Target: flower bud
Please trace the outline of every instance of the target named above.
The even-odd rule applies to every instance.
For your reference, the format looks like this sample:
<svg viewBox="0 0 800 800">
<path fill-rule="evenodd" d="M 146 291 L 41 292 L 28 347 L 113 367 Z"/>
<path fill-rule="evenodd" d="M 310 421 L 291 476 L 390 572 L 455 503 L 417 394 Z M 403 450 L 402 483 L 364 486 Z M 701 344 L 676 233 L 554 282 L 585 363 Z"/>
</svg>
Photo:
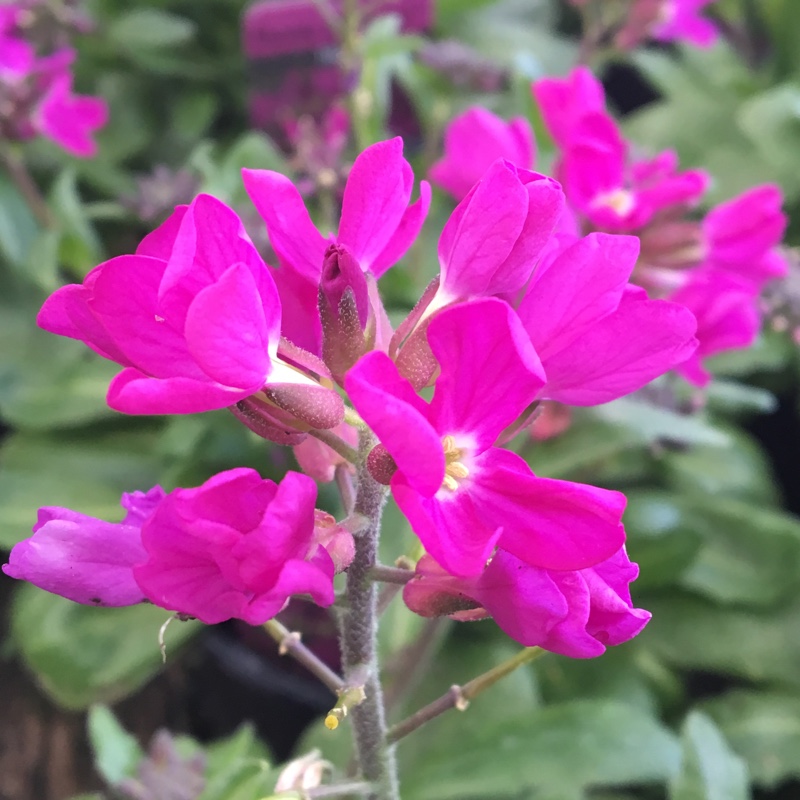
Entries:
<svg viewBox="0 0 800 800">
<path fill-rule="evenodd" d="M 338 524 L 333 516 L 316 508 L 314 524 L 314 543 L 325 548 L 333 561 L 335 566 L 336 573 L 343 572 L 352 562 L 355 552 L 355 546 L 352 534 L 342 526 Z"/>
<path fill-rule="evenodd" d="M 375 339 L 375 317 L 372 311 L 367 277 L 353 255 L 342 245 L 332 244 L 325 253 L 319 290 L 319 308 L 323 334 L 323 360 L 339 383 L 347 371 L 363 354 L 373 347 Z"/>
<path fill-rule="evenodd" d="M 370 452 L 367 458 L 367 468 L 374 479 L 379 483 L 383 485 L 389 485 L 393 476 L 397 470 L 397 465 L 392 457 L 382 444 L 377 444 Z"/>
</svg>

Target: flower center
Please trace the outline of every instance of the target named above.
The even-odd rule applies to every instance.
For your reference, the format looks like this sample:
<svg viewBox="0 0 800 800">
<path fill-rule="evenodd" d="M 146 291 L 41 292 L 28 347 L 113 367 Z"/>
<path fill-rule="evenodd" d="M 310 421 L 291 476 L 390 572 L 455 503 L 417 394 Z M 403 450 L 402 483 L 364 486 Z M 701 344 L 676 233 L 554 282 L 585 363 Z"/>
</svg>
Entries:
<svg viewBox="0 0 800 800">
<path fill-rule="evenodd" d="M 469 471 L 462 461 L 465 453 L 457 446 L 454 438 L 448 435 L 444 437 L 442 442 L 446 463 L 445 470 L 445 474 L 442 486 L 452 491 L 458 490 L 459 482 L 469 476 Z"/>
<path fill-rule="evenodd" d="M 635 205 L 634 193 L 622 187 L 600 194 L 593 199 L 592 205 L 596 207 L 608 207 L 620 217 L 625 217 L 632 211 Z"/>
</svg>

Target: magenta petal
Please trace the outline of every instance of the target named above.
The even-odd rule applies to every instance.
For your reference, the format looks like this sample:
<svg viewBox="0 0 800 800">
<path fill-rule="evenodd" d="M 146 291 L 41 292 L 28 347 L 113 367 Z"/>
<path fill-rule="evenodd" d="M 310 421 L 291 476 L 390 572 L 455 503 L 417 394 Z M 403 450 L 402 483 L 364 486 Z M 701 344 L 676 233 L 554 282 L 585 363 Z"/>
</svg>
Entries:
<svg viewBox="0 0 800 800">
<path fill-rule="evenodd" d="M 153 231 L 143 238 L 136 250 L 136 255 L 148 256 L 161 259 L 165 262 L 169 261 L 182 221 L 189 206 L 185 205 L 179 205 L 167 219 Z"/>
<path fill-rule="evenodd" d="M 555 181 L 531 172 L 517 170 L 523 180 L 528 197 L 527 216 L 519 237 L 508 257 L 497 269 L 486 289 L 487 294 L 497 295 L 514 292 L 522 288 L 528 280 L 543 249 L 550 239 L 556 225 L 564 212 L 565 200 L 561 186 Z"/>
<path fill-rule="evenodd" d="M 200 194 L 194 199 L 183 216 L 158 292 L 158 314 L 170 320 L 176 328 L 181 329 L 190 305 L 201 290 L 214 283 L 233 265 L 239 263 L 246 264 L 252 273 L 260 293 L 264 293 L 269 304 L 274 291 L 266 266 L 248 236 L 241 221 L 235 211 L 219 200 L 209 195 Z"/>
<path fill-rule="evenodd" d="M 140 528 L 135 525 L 110 523 L 72 512 L 67 509 L 47 508 L 40 510 L 40 521 L 33 536 L 16 545 L 11 551 L 8 564 L 3 566 L 3 571 L 11 577 L 26 580 L 40 588 L 82 604 L 109 606 L 125 606 L 142 602 L 145 596 L 134 579 L 132 568 L 146 559 L 146 553 L 142 545 Z"/>
<path fill-rule="evenodd" d="M 317 489 L 314 479 L 296 472 L 287 472 L 270 501 L 265 513 L 257 528 L 249 532 L 234 549 L 234 555 L 241 561 L 240 573 L 248 588 L 257 594 L 269 590 L 283 564 L 292 558 L 304 558 L 310 548 L 314 531 L 314 511 Z"/>
<path fill-rule="evenodd" d="M 152 415 L 197 413 L 226 407 L 244 399 L 252 393 L 250 389 L 238 390 L 201 380 L 180 377 L 161 379 L 153 378 L 133 368 L 128 368 L 119 373 L 112 381 L 108 389 L 107 401 L 110 407 L 123 413 Z"/>
<path fill-rule="evenodd" d="M 456 208 L 442 231 L 438 249 L 441 268 L 441 290 L 451 299 L 466 298 L 483 295 L 499 267 L 510 254 L 525 225 L 528 211 L 528 194 L 513 168 L 502 160 L 497 160 L 481 180 Z"/>
<path fill-rule="evenodd" d="M 276 356 L 277 348 L 279 317 L 272 316 L 273 330 L 268 329 L 261 300 L 250 269 L 245 264 L 236 264 L 228 269 L 218 280 L 200 291 L 189 308 L 186 319 L 185 334 L 189 351 L 205 374 L 218 383 L 228 386 L 258 390 L 263 385 L 270 370 L 270 351 Z"/>
<path fill-rule="evenodd" d="M 536 272 L 518 311 L 520 317 L 540 358 L 546 361 L 592 329 L 597 322 L 617 308 L 637 259 L 639 250 L 638 237 L 592 233 L 570 246 L 544 270 Z"/>
<path fill-rule="evenodd" d="M 205 377 L 188 352 L 183 331 L 172 318 L 161 316 L 158 307 L 158 290 L 166 264 L 159 259 L 135 255 L 117 257 L 107 262 L 98 270 L 91 298 L 88 303 L 90 309 L 131 363 L 144 372 L 159 377 L 183 376 L 198 379 Z"/>
<path fill-rule="evenodd" d="M 413 187 L 413 173 L 409 164 L 403 157 L 403 142 L 400 137 L 370 145 L 357 157 L 349 174 L 343 197 L 341 218 L 337 240 L 349 248 L 365 271 L 370 268 L 392 239 L 406 211 Z M 410 245 L 407 241 L 403 250 Z"/>
<path fill-rule="evenodd" d="M 592 607 L 587 626 L 587 632 L 607 645 L 618 645 L 636 636 L 644 627 L 651 617 L 650 613 L 642 609 L 633 608 L 629 584 L 635 580 L 639 572 L 638 566 L 630 561 L 624 547 L 619 552 L 605 561 L 582 573 L 592 597 Z"/>
<path fill-rule="evenodd" d="M 147 518 L 154 512 L 166 495 L 161 486 L 156 486 L 146 492 L 137 491 L 130 493 L 123 493 L 120 503 L 122 507 L 126 509 L 127 513 L 123 520 L 124 524 L 141 527 Z"/>
<path fill-rule="evenodd" d="M 524 646 L 541 646 L 546 642 L 553 627 L 566 618 L 570 610 L 565 598 L 547 571 L 531 567 L 504 550 L 498 550 L 488 567 L 478 580 L 475 594 L 476 598 L 491 615 L 502 630 Z"/>
<path fill-rule="evenodd" d="M 284 175 L 273 171 L 244 169 L 242 173 L 243 181 L 248 194 L 265 223 L 271 244 L 285 268 L 296 271 L 317 284 L 321 270 L 323 255 L 329 243 L 319 232 L 312 222 L 301 196 L 292 182 Z"/>
<path fill-rule="evenodd" d="M 605 101 L 603 86 L 587 66 L 575 67 L 567 78 L 549 78 L 536 81 L 533 87 L 533 92 L 539 106 L 548 130 L 555 141 L 562 148 L 567 146 L 581 117 L 587 114 L 604 111 Z"/>
<path fill-rule="evenodd" d="M 335 600 L 333 581 L 335 568 L 331 557 L 323 547 L 318 547 L 315 556 L 309 561 L 292 559 L 284 563 L 276 583 L 266 594 L 258 595 L 243 608 L 240 614 L 241 618 L 252 625 L 261 625 L 281 611 L 292 595 L 310 595 L 314 602 L 321 607 L 329 607 Z"/>
<path fill-rule="evenodd" d="M 132 366 L 131 362 L 116 343 L 102 324 L 91 311 L 88 304 L 92 292 L 85 286 L 71 284 L 60 288 L 46 299 L 37 317 L 37 325 L 46 331 L 82 341 L 94 351 L 103 357 L 126 366 Z M 87 283 L 91 277 L 87 275 Z"/>
<path fill-rule="evenodd" d="M 443 488 L 437 496 L 425 497 L 408 482 L 405 475 L 397 472 L 391 483 L 393 497 L 427 551 L 450 573 L 461 576 L 479 575 L 497 543 L 502 531 L 493 518 L 483 513 L 483 509 L 474 502 L 471 492 L 464 490 L 451 491 Z"/>
<path fill-rule="evenodd" d="M 410 384 L 399 375 L 396 367 L 384 353 L 373 351 L 362 357 L 345 377 L 345 388 L 357 411 L 378 437 L 414 490 L 430 497 L 440 489 L 445 474 L 445 460 L 441 437 L 427 419 L 427 405 L 414 391 Z"/>
<path fill-rule="evenodd" d="M 370 270 L 377 278 L 381 277 L 389 268 L 399 261 L 414 242 L 427 216 L 431 200 L 431 189 L 428 181 L 420 181 L 420 198 L 406 209 L 397 228 L 381 252 L 376 256 L 371 265 Z"/>
<path fill-rule="evenodd" d="M 478 452 L 492 445 L 497 437 L 534 399 L 546 380 L 539 359 L 515 312 L 503 301 L 493 298 L 484 298 L 450 306 L 438 313 L 429 324 L 428 337 L 431 348 L 441 367 L 430 409 L 430 418 L 437 430 L 444 434 L 462 434 L 473 440 Z"/>
<path fill-rule="evenodd" d="M 480 515 L 503 528 L 499 545 L 530 565 L 553 570 L 577 570 L 592 566 L 614 554 L 623 545 L 625 536 L 621 520 L 626 501 L 621 493 L 572 482 L 536 477 L 521 457 L 508 451 L 493 448 L 476 459 L 474 469 L 464 490 L 471 494 Z"/>
<path fill-rule="evenodd" d="M 662 300 L 648 300 L 643 290 L 633 290 L 625 294 L 618 309 L 598 322 L 570 345 L 543 363 L 549 380 L 542 396 L 570 405 L 584 406 L 605 403 L 640 389 L 655 378 L 687 360 L 698 347 L 694 335 L 698 324 L 692 313 L 682 305 Z"/>
</svg>

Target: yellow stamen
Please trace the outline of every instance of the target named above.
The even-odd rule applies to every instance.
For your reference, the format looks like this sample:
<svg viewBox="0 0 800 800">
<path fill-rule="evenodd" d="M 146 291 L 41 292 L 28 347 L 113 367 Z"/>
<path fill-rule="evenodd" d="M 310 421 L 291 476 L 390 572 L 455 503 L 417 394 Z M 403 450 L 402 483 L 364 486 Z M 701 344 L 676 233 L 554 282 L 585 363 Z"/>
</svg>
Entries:
<svg viewBox="0 0 800 800">
<path fill-rule="evenodd" d="M 443 438 L 442 443 L 446 463 L 445 470 L 445 474 L 442 486 L 452 491 L 458 490 L 459 485 L 459 480 L 463 480 L 469 476 L 469 470 L 461 461 L 464 455 L 462 450 L 456 446 L 455 438 L 448 435 Z"/>
</svg>

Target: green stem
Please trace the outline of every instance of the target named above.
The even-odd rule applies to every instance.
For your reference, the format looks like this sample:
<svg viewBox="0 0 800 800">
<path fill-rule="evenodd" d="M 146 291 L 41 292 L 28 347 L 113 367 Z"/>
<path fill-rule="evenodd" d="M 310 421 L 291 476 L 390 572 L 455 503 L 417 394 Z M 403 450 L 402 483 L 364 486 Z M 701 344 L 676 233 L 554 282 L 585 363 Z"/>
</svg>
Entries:
<svg viewBox="0 0 800 800">
<path fill-rule="evenodd" d="M 319 429 L 321 430 L 313 429 L 308 431 L 308 435 L 312 436 L 325 444 L 347 461 L 353 464 L 357 463 L 359 457 L 356 449 L 347 444 L 343 439 L 329 430 Z"/>
<path fill-rule="evenodd" d="M 455 708 L 462 711 L 466 710 L 470 701 L 503 678 L 521 666 L 538 658 L 546 652 L 540 647 L 528 647 L 511 658 L 470 681 L 462 686 L 454 685 L 442 696 L 422 708 L 406 719 L 391 728 L 387 735 L 387 740 L 393 744 L 433 719 L 450 709 Z"/>
<path fill-rule="evenodd" d="M 7 148 L 3 147 L 0 151 L 0 159 L 12 180 L 24 198 L 31 211 L 41 226 L 45 228 L 52 228 L 55 224 L 55 220 L 45 200 L 27 169 L 23 160 L 17 156 Z"/>
</svg>

